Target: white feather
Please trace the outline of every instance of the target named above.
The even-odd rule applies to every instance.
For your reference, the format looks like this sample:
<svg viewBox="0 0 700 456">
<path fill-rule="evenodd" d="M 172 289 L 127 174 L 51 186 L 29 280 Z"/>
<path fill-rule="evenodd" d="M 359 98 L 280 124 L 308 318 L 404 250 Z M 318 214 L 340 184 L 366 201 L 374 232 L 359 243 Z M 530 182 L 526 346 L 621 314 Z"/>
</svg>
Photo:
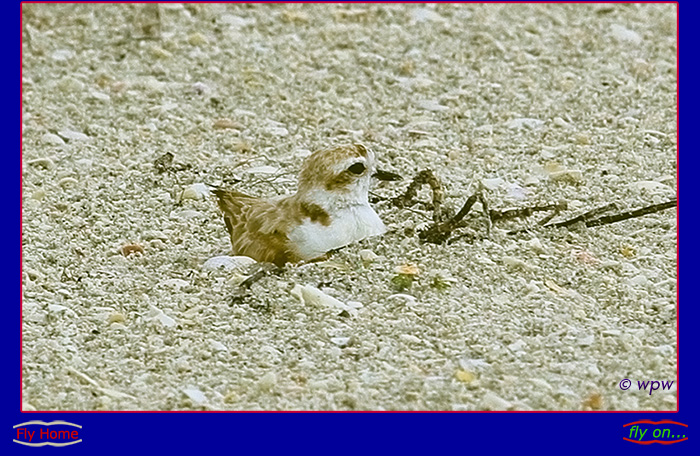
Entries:
<svg viewBox="0 0 700 456">
<path fill-rule="evenodd" d="M 368 237 L 383 234 L 387 229 L 374 210 L 367 204 L 358 204 L 340 210 L 332 215 L 332 222 L 327 226 L 307 220 L 292 230 L 289 236 L 290 240 L 296 245 L 300 256 L 306 259 L 316 258 L 331 250 L 336 249 Z"/>
</svg>

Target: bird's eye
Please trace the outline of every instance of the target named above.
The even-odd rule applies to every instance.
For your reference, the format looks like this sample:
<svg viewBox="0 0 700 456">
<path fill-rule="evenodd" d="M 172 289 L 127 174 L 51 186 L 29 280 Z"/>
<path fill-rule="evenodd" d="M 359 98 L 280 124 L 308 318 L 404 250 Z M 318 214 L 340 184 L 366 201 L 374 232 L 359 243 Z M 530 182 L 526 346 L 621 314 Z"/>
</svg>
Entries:
<svg viewBox="0 0 700 456">
<path fill-rule="evenodd" d="M 366 168 L 364 164 L 359 162 L 352 165 L 347 170 L 356 175 L 360 175 L 364 172 Z"/>
</svg>

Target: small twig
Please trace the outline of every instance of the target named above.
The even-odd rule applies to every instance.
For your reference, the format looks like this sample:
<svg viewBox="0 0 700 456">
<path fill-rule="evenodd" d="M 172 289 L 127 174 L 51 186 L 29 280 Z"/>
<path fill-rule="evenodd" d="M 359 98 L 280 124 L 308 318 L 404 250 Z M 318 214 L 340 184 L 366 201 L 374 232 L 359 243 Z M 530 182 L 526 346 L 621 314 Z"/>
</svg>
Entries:
<svg viewBox="0 0 700 456">
<path fill-rule="evenodd" d="M 458 213 L 446 221 L 441 223 L 437 222 L 425 230 L 419 233 L 419 238 L 431 243 L 440 244 L 447 240 L 455 229 L 459 227 L 462 220 L 468 213 L 477 200 L 481 202 L 483 207 L 487 209 L 487 203 L 479 191 L 469 197 Z M 490 214 L 486 211 L 489 227 L 490 229 L 491 219 Z"/>
<path fill-rule="evenodd" d="M 495 217 L 499 220 L 503 220 L 514 217 L 530 217 L 534 212 L 549 211 L 553 211 L 538 222 L 538 225 L 544 226 L 563 211 L 567 209 L 568 205 L 566 201 L 561 201 L 558 203 L 531 207 L 519 209 L 515 209 L 504 211 L 499 214 L 503 217 Z M 527 227 L 509 231 L 507 234 L 512 235 L 528 231 L 532 228 Z"/>
<path fill-rule="evenodd" d="M 272 273 L 279 273 L 283 271 L 283 269 L 271 263 L 257 263 L 254 267 L 254 272 L 241 282 L 231 297 L 232 302 L 239 302 L 249 295 L 251 286 L 266 276 Z"/>
<path fill-rule="evenodd" d="M 175 155 L 170 152 L 167 152 L 161 156 L 154 161 L 154 168 L 158 173 L 162 173 L 170 169 Z"/>
<path fill-rule="evenodd" d="M 658 212 L 667 209 L 673 208 L 677 206 L 677 197 L 671 200 L 666 202 L 648 206 L 636 210 L 630 211 L 586 221 L 586 227 L 592 227 L 599 226 L 642 216 Z"/>
<path fill-rule="evenodd" d="M 491 210 L 491 217 L 493 221 L 497 221 L 506 220 L 514 218 L 523 218 L 531 216 L 536 212 L 551 211 L 559 212 L 567 208 L 567 203 L 562 201 L 561 203 L 542 205 L 522 208 L 510 209 L 503 211 L 495 210 Z"/>
<path fill-rule="evenodd" d="M 604 213 L 618 208 L 617 204 L 613 202 L 597 208 L 591 210 L 579 215 L 571 219 L 549 225 L 545 225 L 545 227 L 566 227 L 581 222 L 586 222 Z"/>
<path fill-rule="evenodd" d="M 441 207 L 444 201 L 444 194 L 441 183 L 432 171 L 428 169 L 418 173 L 409 185 L 404 194 L 393 199 L 391 203 L 400 208 L 404 208 L 412 206 L 416 202 L 415 198 L 419 189 L 426 184 L 430 186 L 433 193 L 432 207 L 433 211 L 433 219 L 436 224 L 441 220 Z"/>
</svg>

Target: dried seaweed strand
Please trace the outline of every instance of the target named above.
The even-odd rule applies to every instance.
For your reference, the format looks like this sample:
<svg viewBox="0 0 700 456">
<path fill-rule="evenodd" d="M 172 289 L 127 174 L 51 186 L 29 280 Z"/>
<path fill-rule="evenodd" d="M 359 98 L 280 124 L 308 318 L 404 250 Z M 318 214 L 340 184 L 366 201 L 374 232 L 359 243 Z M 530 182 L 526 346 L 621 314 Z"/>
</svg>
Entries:
<svg viewBox="0 0 700 456">
<path fill-rule="evenodd" d="M 582 222 L 586 222 L 594 218 L 599 216 L 604 213 L 619 208 L 618 204 L 613 202 L 597 208 L 591 210 L 565 221 L 560 222 L 548 225 L 545 225 L 545 227 L 565 227 L 570 226 L 574 224 Z"/>
<path fill-rule="evenodd" d="M 468 213 L 477 201 L 481 202 L 488 221 L 487 231 L 490 233 L 490 228 L 492 223 L 487 202 L 479 191 L 469 197 L 458 213 L 445 222 L 436 222 L 427 229 L 419 233 L 419 238 L 431 243 L 440 244 L 446 241 L 454 230 L 460 227 L 462 220 Z"/>
<path fill-rule="evenodd" d="M 404 194 L 393 199 L 391 203 L 400 208 L 410 207 L 416 202 L 415 198 L 419 189 L 427 183 L 431 188 L 433 195 L 432 203 L 433 217 L 434 222 L 438 223 L 441 217 L 441 207 L 444 201 L 444 192 L 440 181 L 431 170 L 427 169 L 422 171 L 417 174 L 409 185 Z"/>
<path fill-rule="evenodd" d="M 650 214 L 658 212 L 667 209 L 677 207 L 677 198 L 675 198 L 666 202 L 652 205 L 631 211 L 628 211 L 617 214 L 602 217 L 592 220 L 586 221 L 586 227 L 592 227 L 599 226 L 613 223 Z"/>
</svg>

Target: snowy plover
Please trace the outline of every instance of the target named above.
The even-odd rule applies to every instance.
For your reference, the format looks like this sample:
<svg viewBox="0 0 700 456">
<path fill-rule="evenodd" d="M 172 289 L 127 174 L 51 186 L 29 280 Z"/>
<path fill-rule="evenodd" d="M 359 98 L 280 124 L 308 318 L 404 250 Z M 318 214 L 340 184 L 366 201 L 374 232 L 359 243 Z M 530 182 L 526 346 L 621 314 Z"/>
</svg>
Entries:
<svg viewBox="0 0 700 456">
<path fill-rule="evenodd" d="M 267 199 L 252 197 L 236 191 L 214 190 L 230 236 L 234 254 L 248 256 L 260 262 L 269 262 L 280 266 L 288 262 L 317 259 L 330 251 L 371 236 L 382 234 L 386 229 L 384 224 L 368 203 L 368 194 L 370 178 L 375 169 L 374 154 L 360 143 L 316 151 L 305 160 L 299 175 L 297 193 L 290 195 Z"/>
</svg>

